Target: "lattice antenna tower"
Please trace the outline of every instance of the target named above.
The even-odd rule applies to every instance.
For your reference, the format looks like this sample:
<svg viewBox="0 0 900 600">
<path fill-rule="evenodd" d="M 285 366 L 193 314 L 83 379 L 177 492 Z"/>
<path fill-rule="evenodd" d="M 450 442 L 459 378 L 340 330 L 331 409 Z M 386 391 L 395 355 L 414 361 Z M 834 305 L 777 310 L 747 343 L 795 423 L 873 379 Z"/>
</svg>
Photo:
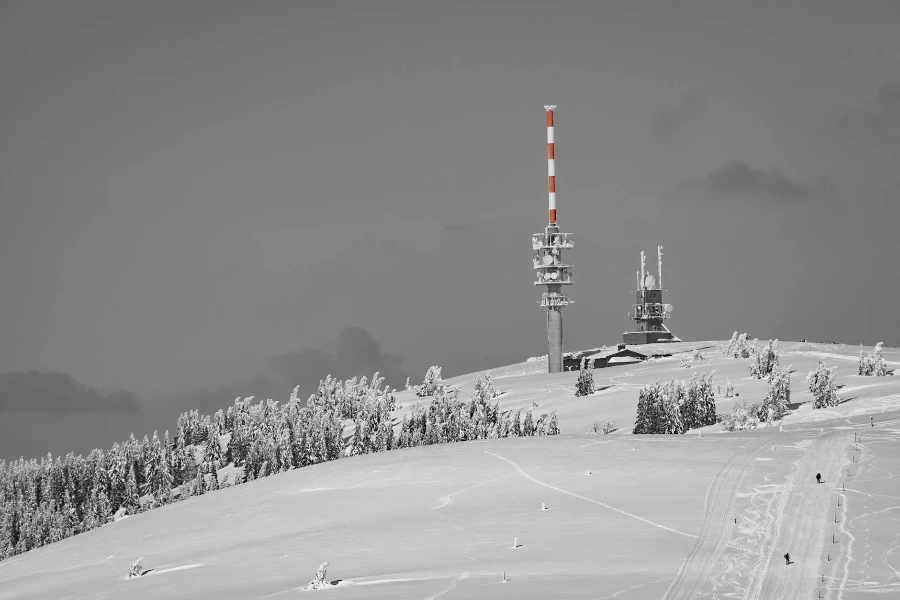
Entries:
<svg viewBox="0 0 900 600">
<path fill-rule="evenodd" d="M 646 273 L 646 258 L 645 253 L 641 251 L 641 268 L 637 275 L 637 281 L 638 285 L 636 302 L 633 306 L 634 312 L 631 318 L 638 323 L 639 332 L 657 332 L 668 331 L 663 322 L 670 318 L 673 308 L 671 304 L 663 304 L 662 297 L 661 273 L 662 269 L 662 246 L 658 246 L 658 278 L 650 273 Z"/>
</svg>

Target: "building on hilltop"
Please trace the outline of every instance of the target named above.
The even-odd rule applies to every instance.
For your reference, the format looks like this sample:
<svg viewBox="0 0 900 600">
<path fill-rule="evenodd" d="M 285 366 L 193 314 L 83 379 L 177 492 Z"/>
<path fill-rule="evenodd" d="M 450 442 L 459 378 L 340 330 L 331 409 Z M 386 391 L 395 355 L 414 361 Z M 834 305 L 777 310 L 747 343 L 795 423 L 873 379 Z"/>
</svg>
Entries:
<svg viewBox="0 0 900 600">
<path fill-rule="evenodd" d="M 564 354 L 564 366 L 566 371 L 579 370 L 584 359 L 586 367 L 601 368 L 612 366 L 637 363 L 647 360 L 648 356 L 638 351 L 626 348 L 625 344 L 620 343 L 618 347 L 609 349 L 599 348 Z"/>
</svg>

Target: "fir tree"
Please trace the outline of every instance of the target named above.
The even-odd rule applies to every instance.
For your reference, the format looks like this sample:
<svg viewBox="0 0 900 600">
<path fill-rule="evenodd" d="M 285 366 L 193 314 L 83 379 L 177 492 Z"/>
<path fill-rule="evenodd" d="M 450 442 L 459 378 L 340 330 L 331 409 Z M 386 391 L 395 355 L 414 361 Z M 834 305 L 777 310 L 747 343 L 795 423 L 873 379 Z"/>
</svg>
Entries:
<svg viewBox="0 0 900 600">
<path fill-rule="evenodd" d="M 535 431 L 532 410 L 529 409 L 526 414 L 522 431 L 522 436 L 533 436 L 535 433 Z"/>
<path fill-rule="evenodd" d="M 790 367 L 785 369 L 776 366 L 771 373 L 769 379 L 769 389 L 758 411 L 758 416 L 759 420 L 770 424 L 775 421 L 783 418 L 788 413 L 788 405 L 790 401 Z"/>
<path fill-rule="evenodd" d="M 521 420 L 521 408 L 516 413 L 512 420 L 512 437 L 521 437 L 523 434 Z"/>
<path fill-rule="evenodd" d="M 593 362 L 588 366 L 586 363 L 586 359 L 583 358 L 581 362 L 578 378 L 576 385 L 575 397 L 589 396 L 595 392 L 594 385 Z"/>
<path fill-rule="evenodd" d="M 415 390 L 416 395 L 420 397 L 432 396 L 439 392 L 443 392 L 444 388 L 444 384 L 441 375 L 441 367 L 437 366 L 432 366 L 427 371 L 422 385 L 416 387 Z"/>
<path fill-rule="evenodd" d="M 546 435 L 558 435 L 560 432 L 558 421 L 557 413 L 557 409 L 555 407 L 551 412 L 547 423 L 546 430 Z"/>
<path fill-rule="evenodd" d="M 767 346 L 761 350 L 754 346 L 752 357 L 752 361 L 749 368 L 751 376 L 760 379 L 768 377 L 778 365 L 779 356 L 775 346 L 778 340 L 770 340 Z"/>
</svg>

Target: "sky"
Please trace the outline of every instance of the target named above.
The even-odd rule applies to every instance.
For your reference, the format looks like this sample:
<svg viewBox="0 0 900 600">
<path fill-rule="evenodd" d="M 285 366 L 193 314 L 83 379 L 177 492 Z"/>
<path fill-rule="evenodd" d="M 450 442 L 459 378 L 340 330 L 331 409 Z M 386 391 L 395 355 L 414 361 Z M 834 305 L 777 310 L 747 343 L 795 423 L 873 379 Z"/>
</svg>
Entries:
<svg viewBox="0 0 900 600">
<path fill-rule="evenodd" d="M 216 411 L 243 394 L 286 401 L 295 385 L 305 398 L 328 373 L 342 378 L 380 370 L 394 388 L 440 364 L 445 377 L 512 363 L 547 353 L 545 320 L 533 282 L 531 236 L 547 225 L 546 104 L 555 104 L 558 223 L 575 236 L 573 304 L 563 313 L 565 351 L 618 343 L 626 329 L 641 249 L 654 272 L 656 245 L 664 246 L 663 297 L 674 306 L 669 328 L 685 340 L 726 339 L 737 329 L 754 337 L 900 345 L 900 322 L 891 308 L 898 294 L 900 196 L 900 4 L 894 1 L 692 2 L 360 1 L 156 2 L 0 1 L 0 415 L 0 459 L 87 450 L 172 427 L 180 410 Z"/>
</svg>

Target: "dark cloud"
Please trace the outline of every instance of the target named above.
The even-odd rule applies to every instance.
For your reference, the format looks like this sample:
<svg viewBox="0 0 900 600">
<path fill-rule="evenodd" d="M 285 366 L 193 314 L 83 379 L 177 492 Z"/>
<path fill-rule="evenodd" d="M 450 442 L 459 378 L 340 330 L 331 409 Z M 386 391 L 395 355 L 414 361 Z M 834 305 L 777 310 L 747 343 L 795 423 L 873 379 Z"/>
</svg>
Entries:
<svg viewBox="0 0 900 600">
<path fill-rule="evenodd" d="M 765 170 L 752 167 L 740 160 L 732 160 L 702 178 L 688 180 L 677 187 L 680 192 L 687 192 L 699 190 L 708 192 L 718 196 L 755 196 L 774 201 L 786 202 L 818 200 L 827 200 L 833 203 L 838 203 L 839 199 L 832 183 L 825 178 L 821 178 L 812 183 L 804 183 L 790 178 L 776 168 Z"/>
<path fill-rule="evenodd" d="M 183 397 L 178 403 L 185 409 L 197 409 L 202 412 L 209 413 L 232 404 L 235 398 L 244 398 L 252 396 L 257 400 L 269 398 L 283 402 L 288 400 L 294 387 L 299 386 L 299 397 L 304 400 L 316 390 L 318 383 L 328 375 L 342 379 L 365 376 L 370 379 L 377 371 L 385 380 L 385 384 L 395 388 L 403 388 L 408 374 L 401 369 L 402 359 L 384 351 L 367 330 L 361 327 L 347 327 L 334 340 L 320 349 L 305 349 L 273 356 L 266 361 L 263 373 L 236 383 L 194 393 Z"/>
<path fill-rule="evenodd" d="M 93 412 L 119 414 L 127 414 L 141 412 L 137 402 L 131 393 L 123 391 L 105 393 L 82 384 L 66 373 L 28 371 L 9 373 L 0 376 L 0 413 L 25 413 L 48 412 L 62 415 L 83 412 Z"/>
<path fill-rule="evenodd" d="M 841 124 L 845 130 L 859 139 L 881 145 L 900 149 L 900 80 L 886 82 L 878 90 L 875 96 L 862 106 L 851 111 L 843 117 Z"/>
<path fill-rule="evenodd" d="M 706 101 L 697 94 L 692 93 L 685 96 L 676 107 L 660 112 L 654 116 L 651 122 L 651 130 L 654 136 L 658 138 L 670 137 L 688 123 L 702 115 L 706 108 Z"/>
</svg>

